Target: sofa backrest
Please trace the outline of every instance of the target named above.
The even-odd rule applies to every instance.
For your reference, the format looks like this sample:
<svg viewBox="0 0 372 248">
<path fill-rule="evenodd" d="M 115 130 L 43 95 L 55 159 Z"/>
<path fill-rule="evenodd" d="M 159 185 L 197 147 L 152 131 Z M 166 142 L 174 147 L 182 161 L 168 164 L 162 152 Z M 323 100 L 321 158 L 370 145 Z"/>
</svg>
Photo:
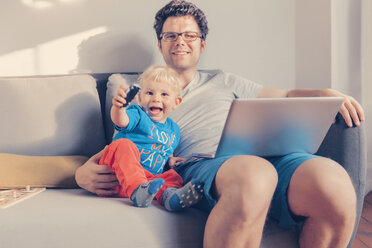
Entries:
<svg viewBox="0 0 372 248">
<path fill-rule="evenodd" d="M 138 80 L 139 73 L 135 72 L 129 72 L 127 73 L 95 73 L 91 75 L 96 79 L 97 86 L 97 90 L 100 98 L 102 115 L 104 119 L 104 124 L 106 139 L 106 144 L 111 143 L 114 132 L 113 121 L 112 123 L 110 115 L 110 111 L 112 104 L 112 98 L 116 93 L 121 84 L 127 87 Z"/>
<path fill-rule="evenodd" d="M 67 75 L 63 76 L 44 76 L 0 78 L 0 112 L 1 116 L 0 129 L 0 153 L 12 153 L 26 155 L 78 155 L 91 156 L 103 148 L 105 144 L 105 137 L 99 97 L 96 88 L 96 80 L 90 75 Z"/>
</svg>

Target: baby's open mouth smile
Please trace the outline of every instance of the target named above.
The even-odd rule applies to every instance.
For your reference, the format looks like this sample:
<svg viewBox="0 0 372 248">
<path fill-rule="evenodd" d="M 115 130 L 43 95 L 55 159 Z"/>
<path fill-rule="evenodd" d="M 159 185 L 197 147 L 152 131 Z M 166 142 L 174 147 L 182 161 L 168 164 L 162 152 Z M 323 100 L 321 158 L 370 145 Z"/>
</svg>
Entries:
<svg viewBox="0 0 372 248">
<path fill-rule="evenodd" d="M 158 114 L 163 111 L 163 108 L 159 107 L 150 107 L 149 109 L 151 113 L 152 114 L 156 114 L 154 115 Z"/>
</svg>

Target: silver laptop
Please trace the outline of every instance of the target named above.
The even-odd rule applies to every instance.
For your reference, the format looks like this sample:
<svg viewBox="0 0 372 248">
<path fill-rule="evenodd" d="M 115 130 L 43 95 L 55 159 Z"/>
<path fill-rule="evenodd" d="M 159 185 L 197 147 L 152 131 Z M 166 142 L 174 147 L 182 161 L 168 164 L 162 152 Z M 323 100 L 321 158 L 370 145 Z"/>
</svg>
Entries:
<svg viewBox="0 0 372 248">
<path fill-rule="evenodd" d="M 316 153 L 327 132 L 334 120 L 338 112 L 343 101 L 342 97 L 301 97 L 297 98 L 268 98 L 240 99 L 234 100 L 231 106 L 215 156 L 232 155 L 239 155 L 241 154 L 263 156 L 275 156 L 298 152 Z"/>
</svg>

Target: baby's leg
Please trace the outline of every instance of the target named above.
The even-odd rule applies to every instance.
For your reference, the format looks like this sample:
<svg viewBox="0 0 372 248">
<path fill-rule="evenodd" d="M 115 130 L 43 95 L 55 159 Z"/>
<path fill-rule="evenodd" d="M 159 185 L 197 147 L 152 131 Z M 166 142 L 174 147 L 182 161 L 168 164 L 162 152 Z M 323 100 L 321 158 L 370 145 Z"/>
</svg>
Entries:
<svg viewBox="0 0 372 248">
<path fill-rule="evenodd" d="M 138 149 L 134 143 L 128 139 L 123 138 L 112 142 L 109 146 L 107 146 L 100 160 L 99 164 L 108 165 L 114 171 L 119 182 L 121 186 L 121 188 L 119 192 L 119 196 L 124 197 L 130 197 L 136 188 L 143 183 L 148 181 L 147 174 L 145 170 L 140 163 L 140 155 Z"/>
<path fill-rule="evenodd" d="M 132 194 L 131 199 L 136 207 L 149 207 L 154 197 L 164 184 L 164 179 L 158 178 L 147 182 L 145 182 L 138 186 Z"/>
<path fill-rule="evenodd" d="M 191 181 L 186 184 L 182 188 L 176 189 L 178 188 L 168 188 L 162 193 L 161 198 L 163 204 L 165 208 L 169 211 L 177 211 L 181 210 L 186 207 L 190 207 L 200 201 L 203 196 L 203 183 L 196 179 L 192 179 Z"/>
</svg>

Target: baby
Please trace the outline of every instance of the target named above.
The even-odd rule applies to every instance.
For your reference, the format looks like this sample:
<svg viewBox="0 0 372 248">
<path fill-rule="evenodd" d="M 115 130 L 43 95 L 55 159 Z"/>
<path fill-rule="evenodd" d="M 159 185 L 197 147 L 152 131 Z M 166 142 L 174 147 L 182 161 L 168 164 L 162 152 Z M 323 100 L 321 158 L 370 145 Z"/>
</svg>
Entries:
<svg viewBox="0 0 372 248">
<path fill-rule="evenodd" d="M 105 148 L 103 155 L 100 160 L 100 164 L 108 164 L 116 175 L 120 184 L 118 191 L 119 196 L 130 198 L 136 207 L 149 207 L 154 197 L 169 211 L 176 211 L 196 204 L 203 196 L 202 183 L 195 179 L 183 186 L 183 181 L 180 175 L 173 169 L 177 162 L 185 161 L 184 159 L 173 156 L 173 152 L 179 142 L 180 136 L 180 130 L 177 124 L 167 116 L 182 102 L 181 91 L 181 82 L 176 71 L 167 66 L 151 66 L 140 76 L 139 81 L 141 89 L 138 95 L 138 105 L 133 104 L 126 108 L 126 96 L 125 87 L 121 86 L 112 100 L 111 117 L 117 131 L 113 142 Z M 162 173 L 167 161 L 171 169 Z"/>
</svg>

